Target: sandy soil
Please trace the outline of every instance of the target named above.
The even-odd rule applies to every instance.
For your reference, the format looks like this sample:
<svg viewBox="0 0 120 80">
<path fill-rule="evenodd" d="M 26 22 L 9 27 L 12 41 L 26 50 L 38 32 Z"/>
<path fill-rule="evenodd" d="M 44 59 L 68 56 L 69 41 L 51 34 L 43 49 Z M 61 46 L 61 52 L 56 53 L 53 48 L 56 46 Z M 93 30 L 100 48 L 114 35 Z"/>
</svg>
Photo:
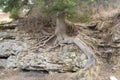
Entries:
<svg viewBox="0 0 120 80">
<path fill-rule="evenodd" d="M 9 18 L 9 13 L 5 13 L 1 11 L 0 12 L 0 23 L 4 23 L 12 21 L 13 20 Z"/>
</svg>

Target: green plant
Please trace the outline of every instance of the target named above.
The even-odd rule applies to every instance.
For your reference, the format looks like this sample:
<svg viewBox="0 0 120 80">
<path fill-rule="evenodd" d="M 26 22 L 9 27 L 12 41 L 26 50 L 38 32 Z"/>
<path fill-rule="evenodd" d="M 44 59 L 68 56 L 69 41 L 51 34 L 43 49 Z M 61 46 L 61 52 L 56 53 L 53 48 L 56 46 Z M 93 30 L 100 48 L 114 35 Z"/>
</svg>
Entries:
<svg viewBox="0 0 120 80">
<path fill-rule="evenodd" d="M 92 18 L 88 15 L 84 15 L 86 14 L 82 15 L 79 17 L 79 21 L 83 23 L 91 21 Z"/>
<path fill-rule="evenodd" d="M 28 1 L 29 0 L 0 0 L 0 8 L 5 12 L 10 12 L 10 17 L 13 18 L 18 18 L 18 13 L 21 7 L 24 7 L 22 6 L 27 5 Z"/>
<path fill-rule="evenodd" d="M 13 8 L 10 12 L 10 18 L 16 19 L 20 16 L 18 16 L 19 10 L 17 8 Z"/>
<path fill-rule="evenodd" d="M 68 18 L 70 21 L 74 22 L 78 22 L 85 23 L 91 21 L 93 19 L 89 16 L 91 15 L 86 14 L 83 14 L 79 15 L 75 15 Z"/>
<path fill-rule="evenodd" d="M 42 8 L 43 12 L 50 14 L 55 14 L 59 13 L 59 16 L 68 16 L 74 14 L 75 10 L 74 11 L 75 4 L 76 6 L 75 0 L 37 0 L 42 3 L 43 3 L 43 4 Z"/>
</svg>

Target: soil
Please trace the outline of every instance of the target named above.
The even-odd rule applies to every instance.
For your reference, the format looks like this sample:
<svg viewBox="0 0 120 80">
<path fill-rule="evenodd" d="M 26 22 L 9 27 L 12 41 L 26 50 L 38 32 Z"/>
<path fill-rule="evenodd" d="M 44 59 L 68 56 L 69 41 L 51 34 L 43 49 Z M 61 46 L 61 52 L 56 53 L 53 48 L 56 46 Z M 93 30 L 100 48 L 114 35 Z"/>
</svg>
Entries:
<svg viewBox="0 0 120 80">
<path fill-rule="evenodd" d="M 49 73 L 49 74 L 43 71 L 44 72 L 36 71 L 26 71 L 14 70 L 16 69 L 12 70 L 8 70 L 0 69 L 0 80 L 79 80 L 77 78 L 71 79 L 69 79 L 70 76 L 74 74 L 75 73 Z M 101 74 L 100 72 L 99 76 L 101 79 L 102 80 L 109 80 L 110 78 L 110 76 L 114 76 L 119 80 L 120 78 L 120 69 L 112 70 L 110 65 L 106 64 L 104 64 L 101 69 Z"/>
</svg>

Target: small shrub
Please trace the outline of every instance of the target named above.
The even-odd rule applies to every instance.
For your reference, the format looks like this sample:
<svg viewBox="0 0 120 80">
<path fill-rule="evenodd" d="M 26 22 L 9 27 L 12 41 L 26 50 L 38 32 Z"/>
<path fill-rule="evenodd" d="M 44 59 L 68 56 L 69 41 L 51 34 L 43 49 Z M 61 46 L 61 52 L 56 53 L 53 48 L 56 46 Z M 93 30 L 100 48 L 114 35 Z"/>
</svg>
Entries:
<svg viewBox="0 0 120 80">
<path fill-rule="evenodd" d="M 83 23 L 90 22 L 92 19 L 93 18 L 89 16 L 91 15 L 83 14 L 81 15 L 77 15 L 70 17 L 69 18 L 70 21 L 75 22 L 79 22 Z"/>
<path fill-rule="evenodd" d="M 10 18 L 16 19 L 20 16 L 19 15 L 18 12 L 19 14 L 19 9 L 15 8 L 13 8 L 10 12 Z"/>
<path fill-rule="evenodd" d="M 79 21 L 82 23 L 88 22 L 91 21 L 92 18 L 88 15 L 84 15 L 86 14 L 82 15 L 79 17 Z"/>
</svg>

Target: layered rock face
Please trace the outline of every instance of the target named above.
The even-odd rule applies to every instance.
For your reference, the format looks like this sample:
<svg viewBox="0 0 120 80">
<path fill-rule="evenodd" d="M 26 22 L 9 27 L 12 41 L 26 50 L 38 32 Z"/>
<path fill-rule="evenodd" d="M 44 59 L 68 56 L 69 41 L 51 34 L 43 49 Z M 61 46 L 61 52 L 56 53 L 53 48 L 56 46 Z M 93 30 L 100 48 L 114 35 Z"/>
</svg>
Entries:
<svg viewBox="0 0 120 80">
<path fill-rule="evenodd" d="M 15 66 L 16 60 L 15 59 L 17 55 L 21 52 L 27 51 L 28 49 L 28 47 L 26 43 L 22 41 L 17 40 L 16 38 L 17 34 L 15 29 L 17 25 L 18 24 L 8 23 L 3 23 L 5 24 L 0 24 L 0 67 L 8 68 L 9 67 L 17 67 Z"/>
<path fill-rule="evenodd" d="M 33 70 L 41 70 L 45 71 L 44 70 L 49 72 L 50 71 L 61 72 L 72 71 L 76 71 L 80 69 L 82 65 L 81 66 L 83 60 L 84 61 L 86 58 L 79 50 L 76 46 L 71 45 L 67 46 L 64 46 L 63 49 L 65 49 L 61 52 L 54 52 L 38 53 L 27 53 L 29 54 L 22 56 L 21 54 L 18 59 L 18 63 L 19 67 L 24 68 L 22 69 Z"/>
<path fill-rule="evenodd" d="M 29 38 L 27 34 L 24 34 L 24 32 L 16 30 L 17 26 L 13 28 L 11 28 L 12 27 L 10 23 L 6 26 L 2 24 L 4 27 L 4 29 L 1 29 L 0 32 L 1 35 L 0 36 L 0 67 L 5 68 L 17 68 L 29 70 L 35 70 L 50 71 L 60 72 L 75 71 L 79 70 L 86 62 L 86 58 L 84 54 L 80 51 L 78 47 L 73 44 L 67 45 L 66 44 L 63 48 L 62 46 L 62 50 L 58 49 L 56 51 L 44 52 L 35 52 L 31 50 L 31 47 L 33 47 L 34 41 L 35 40 L 29 40 Z M 9 25 L 11 26 L 10 28 L 9 26 Z"/>
</svg>

